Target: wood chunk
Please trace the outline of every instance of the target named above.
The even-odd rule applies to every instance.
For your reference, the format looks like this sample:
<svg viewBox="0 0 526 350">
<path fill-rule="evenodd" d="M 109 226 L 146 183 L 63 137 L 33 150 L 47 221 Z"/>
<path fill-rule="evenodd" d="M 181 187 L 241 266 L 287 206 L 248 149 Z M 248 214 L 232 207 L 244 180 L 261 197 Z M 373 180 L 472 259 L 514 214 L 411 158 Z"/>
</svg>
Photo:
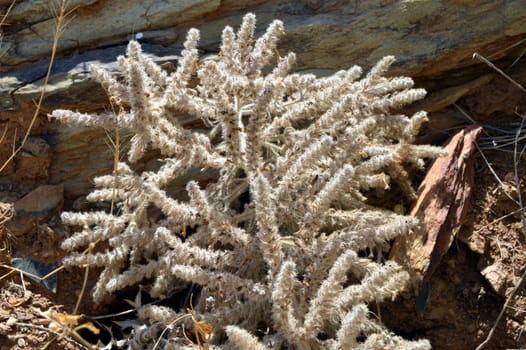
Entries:
<svg viewBox="0 0 526 350">
<path fill-rule="evenodd" d="M 410 274 L 414 287 L 418 290 L 427 283 L 459 231 L 469 207 L 469 202 L 473 187 L 474 177 L 474 171 L 473 164 L 476 147 L 476 142 L 482 130 L 482 126 L 470 126 L 453 136 L 445 147 L 447 155 L 436 159 L 419 188 L 419 196 L 410 214 L 420 219 L 420 227 L 410 234 L 396 238 L 391 251 L 390 258 L 405 267 Z"/>
</svg>

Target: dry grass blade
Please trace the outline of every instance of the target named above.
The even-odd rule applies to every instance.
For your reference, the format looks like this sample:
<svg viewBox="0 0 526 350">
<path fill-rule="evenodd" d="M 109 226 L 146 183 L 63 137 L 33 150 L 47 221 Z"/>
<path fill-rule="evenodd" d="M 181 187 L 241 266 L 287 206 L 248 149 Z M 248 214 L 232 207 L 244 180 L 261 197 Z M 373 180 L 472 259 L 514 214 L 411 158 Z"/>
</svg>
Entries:
<svg viewBox="0 0 526 350">
<path fill-rule="evenodd" d="M 50 13 L 55 20 L 56 35 L 57 33 L 59 37 L 63 32 L 64 30 L 73 19 L 72 13 L 78 8 L 78 6 L 68 10 L 67 7 L 67 0 L 56 0 L 51 3 L 49 9 Z"/>
<path fill-rule="evenodd" d="M 57 23 L 54 35 L 50 61 L 44 80 L 39 98 L 34 112 L 28 127 L 19 146 L 15 148 L 9 157 L 0 168 L 0 174 L 5 168 L 11 162 L 22 149 L 27 140 L 40 112 L 41 108 L 46 92 L 53 65 L 57 51 L 60 35 L 63 31 L 66 24 L 67 16 L 69 16 L 73 10 L 67 11 L 67 0 L 62 0 L 60 7 L 57 11 L 57 15 L 56 19 Z"/>
<path fill-rule="evenodd" d="M 522 119 L 520 127 L 517 131 L 515 140 L 514 155 L 514 176 L 516 191 L 518 199 L 519 206 L 522 210 L 523 205 L 522 195 L 520 187 L 520 178 L 518 168 L 520 161 L 524 152 L 524 145 L 519 154 L 517 147 L 518 145 L 518 140 L 522 130 L 524 122 L 524 119 Z M 523 227 L 523 233 L 526 240 L 526 219 L 524 215 L 521 215 L 521 219 Z"/>
<path fill-rule="evenodd" d="M 7 10 L 2 16 L 1 14 L 2 19 L 0 21 L 0 27 L 4 26 L 5 25 L 5 21 L 9 14 L 13 8 L 16 2 L 16 0 L 13 0 Z"/>
<path fill-rule="evenodd" d="M 42 326 L 26 323 L 20 322 L 16 324 L 19 327 L 24 327 L 38 330 L 42 331 L 47 332 L 56 336 L 56 337 L 60 337 L 61 336 L 59 332 L 54 331 Z M 69 337 L 65 336 L 61 337 L 69 342 L 74 344 L 79 347 L 83 349 L 89 349 L 80 343 Z"/>
<path fill-rule="evenodd" d="M 497 72 L 503 77 L 509 81 L 515 86 L 521 90 L 522 91 L 526 93 L 526 89 L 521 85 L 514 80 L 508 75 L 505 73 L 484 57 L 478 54 L 479 53 L 473 53 L 473 58 L 479 59 Z"/>
<path fill-rule="evenodd" d="M 519 213 L 523 213 L 520 215 L 524 215 L 523 212 L 525 211 L 524 208 L 521 208 L 517 209 L 490 222 L 478 228 L 477 233 L 480 233 L 482 230 L 492 226 L 493 225 L 507 218 L 517 214 Z"/>
<path fill-rule="evenodd" d="M 43 281 L 52 276 L 60 271 L 64 268 L 64 266 L 60 266 L 55 269 L 44 276 L 41 277 L 15 267 L 3 264 L 0 264 L 0 267 L 3 268 L 10 270 L 11 271 L 7 273 L 0 277 L 0 281 L 1 280 L 5 278 L 14 272 L 18 272 L 26 276 L 39 281 Z"/>
<path fill-rule="evenodd" d="M 89 272 L 89 268 L 88 265 L 85 269 L 84 277 L 82 287 L 78 297 L 77 300 L 74 310 L 73 314 L 77 314 L 80 307 L 80 305 L 84 295 L 87 283 Z"/>
</svg>

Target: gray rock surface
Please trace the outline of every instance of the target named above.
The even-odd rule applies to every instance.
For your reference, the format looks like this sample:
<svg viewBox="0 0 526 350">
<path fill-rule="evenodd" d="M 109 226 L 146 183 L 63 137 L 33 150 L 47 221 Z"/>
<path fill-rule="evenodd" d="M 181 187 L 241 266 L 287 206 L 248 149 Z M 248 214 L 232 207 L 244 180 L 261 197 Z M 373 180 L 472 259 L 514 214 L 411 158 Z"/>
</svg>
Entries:
<svg viewBox="0 0 526 350">
<path fill-rule="evenodd" d="M 291 50 L 297 53 L 299 58 L 298 68 L 345 68 L 354 63 L 369 65 L 388 54 L 397 55 L 402 69 L 410 74 L 433 74 L 471 64 L 471 56 L 474 51 L 491 52 L 504 48 L 525 32 L 526 10 L 522 1 L 469 0 L 443 1 L 430 0 L 420 1 L 317 1 L 313 0 L 263 1 L 245 1 L 242 7 L 234 1 L 202 0 L 130 0 L 126 1 L 104 0 L 70 0 L 70 8 L 74 9 L 60 42 L 59 51 L 61 55 L 84 52 L 97 47 L 106 47 L 121 44 L 132 38 L 135 33 L 142 32 L 145 41 L 155 44 L 170 45 L 176 48 L 183 42 L 185 34 L 190 27 L 201 28 L 202 48 L 213 51 L 217 49 L 221 32 L 225 25 L 237 25 L 244 14 L 250 10 L 257 15 L 260 32 L 272 19 L 279 18 L 286 24 L 287 35 L 282 44 L 283 52 Z M 48 58 L 55 25 L 47 0 L 20 0 L 14 7 L 3 43 L 7 50 L 0 60 L 3 70 L 13 70 L 22 64 L 32 63 Z"/>
<path fill-rule="evenodd" d="M 442 128 L 450 126 L 459 115 L 452 105 L 460 99 L 493 79 L 485 66 L 472 59 L 473 52 L 477 52 L 494 60 L 511 60 L 521 52 L 511 47 L 526 37 L 526 7 L 523 0 L 460 0 L 450 1 L 432 0 L 410 1 L 380 0 L 365 1 L 277 0 L 250 0 L 241 2 L 232 0 L 69 0 L 68 8 L 71 12 L 68 23 L 60 39 L 57 56 L 41 112 L 31 132 L 40 136 L 51 148 L 51 164 L 42 163 L 46 176 L 31 175 L 36 181 L 65 185 L 65 196 L 74 198 L 87 192 L 91 186 L 90 177 L 107 172 L 113 162 L 106 132 L 49 124 L 45 114 L 57 108 L 66 108 L 86 112 L 104 111 L 109 105 L 105 92 L 90 78 L 89 63 L 99 63 L 116 72 L 115 58 L 125 51 L 126 43 L 140 31 L 144 50 L 169 67 L 175 62 L 189 28 L 196 27 L 201 30 L 200 48 L 203 54 L 217 53 L 222 29 L 227 25 L 237 27 L 243 15 L 250 11 L 256 14 L 258 35 L 275 18 L 284 21 L 287 33 L 280 43 L 279 51 L 281 55 L 294 50 L 298 58 L 296 69 L 326 74 L 357 64 L 367 69 L 384 55 L 395 55 L 398 60 L 391 73 L 413 76 L 430 91 L 428 98 L 414 108 L 432 110 L 434 122 Z M 49 0 L 18 0 L 7 18 L 0 55 L 0 130 L 8 130 L 0 147 L 1 161 L 20 140 L 34 113 L 34 103 L 40 95 L 53 39 L 55 22 Z M 9 175 L 11 182 L 24 178 L 25 168 L 30 163 L 21 153 L 2 175 Z M 0 0 L 0 13 L 5 13 L 12 0 Z"/>
<path fill-rule="evenodd" d="M 54 215 L 62 208 L 64 192 L 64 185 L 42 185 L 15 202 L 14 205 L 15 215 L 13 219 L 8 222 L 7 226 L 10 232 L 16 236 L 22 236 L 30 230 L 50 219 Z"/>
</svg>

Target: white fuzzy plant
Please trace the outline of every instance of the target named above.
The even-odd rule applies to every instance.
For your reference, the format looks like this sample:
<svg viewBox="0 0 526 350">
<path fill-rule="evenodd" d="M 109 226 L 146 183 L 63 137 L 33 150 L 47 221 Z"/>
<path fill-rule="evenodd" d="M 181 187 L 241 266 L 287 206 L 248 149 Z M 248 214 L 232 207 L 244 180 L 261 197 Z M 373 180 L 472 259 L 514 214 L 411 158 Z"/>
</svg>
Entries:
<svg viewBox="0 0 526 350">
<path fill-rule="evenodd" d="M 91 68 L 95 77 L 125 112 L 117 114 L 90 115 L 66 110 L 55 110 L 50 116 L 64 123 L 126 129 L 134 133 L 128 155 L 129 164 L 139 161 L 148 148 L 159 151 L 161 165 L 153 171 L 136 172 L 122 161 L 114 174 L 95 178 L 96 189 L 87 197 L 92 202 L 114 200 L 119 210 L 117 214 L 100 211 L 61 214 L 65 223 L 83 228 L 64 241 L 62 248 L 71 252 L 64 264 L 103 267 L 92 296 L 98 303 L 116 291 L 141 283 L 153 298 L 167 297 L 187 283 L 202 286 L 199 294 L 194 296 L 194 318 L 212 325 L 212 336 L 200 339 L 215 348 L 270 349 L 381 349 L 392 348 L 429 349 L 427 340 L 407 341 L 387 331 L 370 313 L 367 304 L 395 298 L 408 282 L 408 274 L 393 262 L 367 258 L 360 252 L 385 251 L 392 238 L 406 233 L 418 224 L 416 219 L 366 204 L 367 194 L 384 192 L 394 183 L 409 197 L 415 196 L 405 169 L 422 165 L 423 159 L 439 155 L 440 148 L 411 144 L 427 115 L 421 111 L 410 117 L 395 111 L 425 96 L 425 90 L 414 89 L 411 78 L 383 76 L 395 58 L 385 56 L 362 78 L 362 68 L 355 66 L 328 77 L 291 73 L 296 56 L 292 53 L 276 58 L 276 45 L 284 29 L 281 21 L 273 21 L 260 39 L 254 39 L 255 15 L 247 14 L 236 34 L 230 26 L 223 29 L 221 50 L 217 58 L 199 61 L 197 47 L 199 31 L 190 29 L 176 70 L 169 74 L 141 52 L 140 44 L 131 40 L 125 57 L 118 57 L 123 79 L 117 79 L 96 65 Z M 174 329 L 175 321 L 187 311 L 152 305 L 140 306 L 139 316 L 143 323 L 129 342 L 129 348 L 150 348 L 163 328 Z M 174 179 L 191 171 L 217 171 L 216 179 L 205 184 L 189 180 L 185 195 L 175 196 L 166 189 Z M 181 126 L 180 116 L 195 116 L 209 127 L 206 133 Z M 169 330 L 160 341 L 166 349 L 183 348 Z M 154 207 L 163 214 L 155 218 L 148 217 Z M 79 252 L 90 246 L 89 254 Z"/>
</svg>

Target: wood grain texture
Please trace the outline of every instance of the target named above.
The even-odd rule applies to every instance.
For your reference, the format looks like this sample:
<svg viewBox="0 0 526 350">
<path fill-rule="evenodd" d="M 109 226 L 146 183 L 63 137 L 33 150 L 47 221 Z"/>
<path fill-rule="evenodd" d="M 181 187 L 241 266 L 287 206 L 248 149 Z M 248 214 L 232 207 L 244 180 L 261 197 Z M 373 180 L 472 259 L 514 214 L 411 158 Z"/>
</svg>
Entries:
<svg viewBox="0 0 526 350">
<path fill-rule="evenodd" d="M 407 236 L 401 236 L 396 239 L 391 250 L 390 258 L 404 266 L 409 270 L 415 287 L 418 291 L 429 279 L 448 250 L 461 227 L 464 218 L 470 206 L 470 197 L 472 192 L 474 179 L 474 169 L 473 164 L 477 140 L 482 130 L 482 126 L 471 126 L 459 132 L 450 139 L 445 147 L 447 155 L 436 159 L 419 188 L 419 196 L 412 210 L 411 214 L 419 219 L 421 224 L 418 230 Z"/>
</svg>

